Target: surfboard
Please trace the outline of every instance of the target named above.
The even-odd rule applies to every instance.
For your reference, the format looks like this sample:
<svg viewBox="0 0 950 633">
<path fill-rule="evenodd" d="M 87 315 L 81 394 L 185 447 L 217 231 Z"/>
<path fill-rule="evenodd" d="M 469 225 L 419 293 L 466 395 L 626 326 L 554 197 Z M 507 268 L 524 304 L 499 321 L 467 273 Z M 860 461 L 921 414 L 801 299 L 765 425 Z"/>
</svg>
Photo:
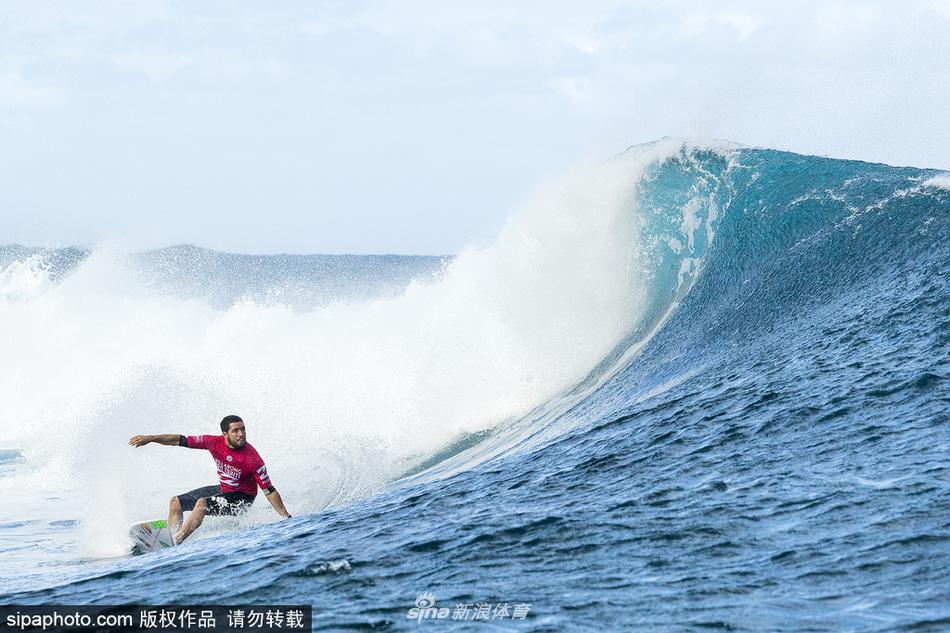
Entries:
<svg viewBox="0 0 950 633">
<path fill-rule="evenodd" d="M 173 538 L 165 520 L 154 520 L 133 525 L 129 530 L 129 537 L 133 544 L 131 554 L 136 555 L 144 554 L 175 546 Z"/>
</svg>

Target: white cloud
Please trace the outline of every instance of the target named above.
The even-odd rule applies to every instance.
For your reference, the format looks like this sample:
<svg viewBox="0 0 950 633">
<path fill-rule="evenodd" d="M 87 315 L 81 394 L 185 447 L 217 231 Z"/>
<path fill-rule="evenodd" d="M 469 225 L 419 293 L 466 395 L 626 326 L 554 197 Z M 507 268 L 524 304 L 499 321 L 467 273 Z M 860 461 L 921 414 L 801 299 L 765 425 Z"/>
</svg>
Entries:
<svg viewBox="0 0 950 633">
<path fill-rule="evenodd" d="M 747 14 L 737 13 L 729 13 L 717 17 L 718 21 L 731 27 L 738 33 L 740 39 L 745 39 L 763 27 L 767 22 L 760 17 Z"/>
<path fill-rule="evenodd" d="M 699 13 L 688 15 L 680 27 L 679 34 L 682 38 L 689 39 L 704 36 L 710 31 L 718 27 L 726 27 L 735 32 L 739 40 L 744 40 L 763 27 L 767 22 L 760 17 L 746 13 L 730 12 L 731 13 L 713 14 Z"/>
<path fill-rule="evenodd" d="M 852 2 L 837 2 L 820 6 L 815 13 L 814 22 L 815 31 L 821 37 L 830 41 L 844 41 L 848 38 L 868 35 L 873 31 L 884 26 L 884 14 L 880 8 L 867 4 L 859 4 Z"/>
<path fill-rule="evenodd" d="M 934 0 L 922 3 L 922 5 L 918 5 L 918 9 L 922 8 L 933 12 L 945 19 L 950 20 L 950 0 Z"/>
<path fill-rule="evenodd" d="M 115 65 L 122 69 L 144 74 L 154 81 L 165 81 L 175 74 L 191 65 L 193 61 L 191 57 L 176 53 L 161 51 L 134 51 L 119 57 L 114 60 Z"/>
<path fill-rule="evenodd" d="M 65 96 L 61 91 L 32 82 L 24 78 L 21 71 L 0 71 L 0 107 L 13 109 L 50 108 L 57 106 L 63 102 Z"/>
</svg>

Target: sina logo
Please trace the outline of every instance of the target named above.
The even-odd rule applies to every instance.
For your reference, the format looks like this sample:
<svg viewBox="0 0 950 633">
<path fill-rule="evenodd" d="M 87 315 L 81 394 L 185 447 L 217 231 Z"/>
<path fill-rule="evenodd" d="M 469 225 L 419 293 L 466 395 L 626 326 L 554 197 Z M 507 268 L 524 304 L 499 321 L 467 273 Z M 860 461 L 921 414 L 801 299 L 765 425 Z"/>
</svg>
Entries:
<svg viewBox="0 0 950 633">
<path fill-rule="evenodd" d="M 229 455 L 227 455 L 226 459 L 228 462 L 232 462 L 233 460 L 233 456 Z"/>
<path fill-rule="evenodd" d="M 409 609 L 407 613 L 407 619 L 416 619 L 419 624 L 425 619 L 444 619 L 449 617 L 450 609 L 446 607 L 438 608 L 435 605 L 436 599 L 433 593 L 420 593 L 416 599 L 414 608 Z"/>
<path fill-rule="evenodd" d="M 415 603 L 417 607 L 422 608 L 426 608 L 434 606 L 436 599 L 433 593 L 423 593 L 418 595 Z"/>
</svg>

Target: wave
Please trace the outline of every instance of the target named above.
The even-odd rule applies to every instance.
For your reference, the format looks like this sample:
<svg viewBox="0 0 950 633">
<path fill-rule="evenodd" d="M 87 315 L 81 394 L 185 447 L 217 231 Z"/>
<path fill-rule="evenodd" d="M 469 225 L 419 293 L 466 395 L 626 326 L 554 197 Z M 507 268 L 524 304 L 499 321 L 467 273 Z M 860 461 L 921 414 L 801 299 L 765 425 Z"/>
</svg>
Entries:
<svg viewBox="0 0 950 633">
<path fill-rule="evenodd" d="M 662 224 L 646 220 L 635 195 L 643 172 L 660 159 L 689 153 L 676 141 L 633 150 L 604 165 L 579 171 L 540 193 L 512 215 L 494 244 L 464 251 L 432 273 L 415 276 L 400 292 L 360 301 L 338 301 L 302 308 L 247 296 L 233 302 L 209 300 L 206 294 L 154 284 L 155 261 L 177 261 L 214 280 L 224 261 L 233 286 L 250 285 L 286 260 L 258 258 L 242 269 L 239 258 L 200 250 L 131 257 L 99 248 L 88 254 L 65 275 L 6 301 L 0 313 L 0 329 L 16 335 L 4 338 L 2 353 L 17 369 L 0 377 L 0 401 L 9 424 L 7 437 L 37 469 L 32 483 L 56 492 L 70 491 L 82 508 L 110 508 L 109 512 L 83 510 L 84 529 L 110 535 L 137 518 L 163 512 L 166 498 L 213 477 L 203 460 L 153 447 L 131 453 L 124 440 L 134 433 L 210 431 L 224 413 L 239 412 L 248 422 L 249 438 L 268 459 L 276 485 L 291 491 L 299 511 L 312 511 L 367 494 L 466 434 L 478 434 L 520 417 L 587 375 L 656 305 L 651 288 L 661 288 L 653 261 L 667 261 L 657 250 L 673 249 Z M 11 278 L 45 275 L 44 266 L 20 260 L 5 269 Z M 692 251 L 679 219 L 669 225 L 681 241 L 682 260 Z M 120 544 L 97 541 L 106 551 Z"/>
<path fill-rule="evenodd" d="M 206 432 L 224 413 L 239 412 L 248 420 L 250 439 L 267 458 L 275 481 L 303 513 L 352 500 L 403 476 L 439 478 L 512 450 L 532 448 L 604 420 L 619 419 L 644 401 L 745 348 L 787 345 L 810 323 L 810 311 L 843 309 L 859 293 L 906 282 L 910 276 L 946 274 L 949 194 L 937 172 L 730 147 L 703 147 L 669 140 L 631 148 L 608 163 L 580 171 L 538 194 L 512 215 L 495 242 L 446 259 L 356 258 L 317 270 L 291 258 L 237 256 L 184 246 L 130 257 L 101 249 L 85 253 L 54 279 L 40 252 L 17 254 L 1 275 L 0 325 L 5 333 L 2 353 L 17 369 L 0 378 L 0 399 L 12 442 L 37 469 L 30 476 L 47 490 L 76 492 L 83 507 L 112 507 L 109 513 L 84 511 L 83 526 L 98 533 L 117 533 L 135 519 L 164 512 L 164 498 L 208 480 L 208 466 L 179 452 L 145 449 L 131 454 L 123 439 L 137 432 Z M 327 290 L 326 279 L 367 279 L 366 294 L 355 297 Z M 296 291 L 282 295 L 269 289 L 296 267 Z"/>
</svg>

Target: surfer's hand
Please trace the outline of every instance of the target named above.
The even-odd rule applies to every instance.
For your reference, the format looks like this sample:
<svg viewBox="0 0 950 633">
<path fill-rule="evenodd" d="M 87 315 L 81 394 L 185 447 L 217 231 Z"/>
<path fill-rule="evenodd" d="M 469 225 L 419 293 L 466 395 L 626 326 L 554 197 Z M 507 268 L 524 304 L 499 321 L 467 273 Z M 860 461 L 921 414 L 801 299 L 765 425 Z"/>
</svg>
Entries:
<svg viewBox="0 0 950 633">
<path fill-rule="evenodd" d="M 137 435 L 130 438 L 129 442 L 128 442 L 130 446 L 138 447 L 146 445 L 152 441 L 151 436 L 143 435 Z"/>
</svg>

